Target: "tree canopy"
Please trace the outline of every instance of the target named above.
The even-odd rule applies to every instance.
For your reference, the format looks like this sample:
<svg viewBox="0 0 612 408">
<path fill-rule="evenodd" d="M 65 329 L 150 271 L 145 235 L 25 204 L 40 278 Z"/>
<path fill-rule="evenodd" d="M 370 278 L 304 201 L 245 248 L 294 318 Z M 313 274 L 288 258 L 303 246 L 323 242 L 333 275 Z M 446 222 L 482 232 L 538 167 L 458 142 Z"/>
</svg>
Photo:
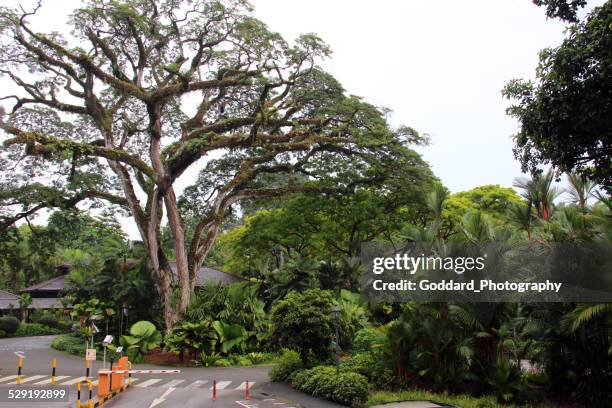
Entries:
<svg viewBox="0 0 612 408">
<path fill-rule="evenodd" d="M 555 48 L 541 50 L 536 83 L 523 80 L 514 80 L 508 83 L 503 91 L 504 95 L 516 102 L 508 110 L 509 114 L 520 121 L 520 129 L 515 138 L 514 155 L 521 162 L 524 171 L 536 171 L 539 165 L 550 164 L 562 172 L 576 171 L 605 187 L 609 192 L 612 188 L 612 80 L 612 2 L 608 1 L 600 7 L 594 9 L 585 19 L 568 27 L 566 38 L 561 45 Z"/>
<path fill-rule="evenodd" d="M 188 305 L 198 267 L 206 257 L 230 208 L 242 200 L 283 195 L 296 192 L 320 194 L 350 194 L 361 186 L 383 181 L 397 158 L 407 152 L 406 144 L 422 140 L 411 127 L 390 128 L 385 120 L 387 112 L 346 93 L 337 80 L 316 65 L 331 53 L 329 47 L 315 34 L 304 34 L 290 44 L 251 15 L 252 7 L 244 0 L 202 1 L 156 0 L 119 1 L 91 0 L 71 14 L 71 36 L 40 32 L 28 22 L 38 9 L 27 11 L 4 8 L 0 10 L 0 74 L 21 89 L 17 94 L 2 94 L 2 100 L 15 102 L 0 126 L 6 134 L 0 158 L 4 181 L 0 187 L 2 222 L 5 226 L 47 207 L 68 208 L 77 205 L 114 205 L 128 212 L 136 224 L 161 285 L 167 325 L 171 325 Z M 175 276 L 169 267 L 169 255 L 162 246 L 160 230 L 164 219 L 169 224 L 180 292 L 178 304 L 173 307 L 170 293 Z M 180 205 L 175 185 L 179 177 L 191 178 L 198 173 L 188 194 L 190 212 Z M 268 188 L 259 182 L 269 174 L 288 174 L 283 184 Z"/>
</svg>

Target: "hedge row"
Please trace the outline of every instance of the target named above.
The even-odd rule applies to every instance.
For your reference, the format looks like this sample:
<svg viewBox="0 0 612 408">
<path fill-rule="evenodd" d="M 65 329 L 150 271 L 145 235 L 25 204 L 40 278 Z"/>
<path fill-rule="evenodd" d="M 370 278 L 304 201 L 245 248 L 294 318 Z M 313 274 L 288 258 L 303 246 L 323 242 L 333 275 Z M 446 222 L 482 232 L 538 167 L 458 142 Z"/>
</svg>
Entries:
<svg viewBox="0 0 612 408">
<path fill-rule="evenodd" d="M 362 407 L 368 396 L 368 381 L 366 377 L 358 373 L 349 371 L 341 371 L 337 374 L 335 366 L 319 366 L 309 369 L 295 371 L 289 378 L 292 384 L 297 390 L 319 397 L 340 403 L 340 404 L 352 407 Z"/>
<path fill-rule="evenodd" d="M 60 334 L 65 332 L 65 329 L 57 327 L 53 327 L 40 323 L 22 323 L 16 318 L 12 316 L 0 317 L 0 338 L 5 337 L 23 337 Z"/>
</svg>

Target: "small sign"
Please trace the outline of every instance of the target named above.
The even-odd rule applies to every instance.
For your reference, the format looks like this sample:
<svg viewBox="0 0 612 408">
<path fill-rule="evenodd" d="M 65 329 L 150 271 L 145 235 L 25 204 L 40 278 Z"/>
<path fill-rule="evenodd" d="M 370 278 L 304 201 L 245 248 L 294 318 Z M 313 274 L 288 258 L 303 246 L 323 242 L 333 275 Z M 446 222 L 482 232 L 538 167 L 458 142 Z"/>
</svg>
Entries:
<svg viewBox="0 0 612 408">
<path fill-rule="evenodd" d="M 13 353 L 15 354 L 15 355 L 22 358 L 25 358 L 25 353 L 22 351 L 17 351 Z"/>
<path fill-rule="evenodd" d="M 86 349 L 86 360 L 87 360 L 91 361 L 96 360 L 96 349 Z"/>
<path fill-rule="evenodd" d="M 124 346 L 118 346 L 116 349 L 116 353 L 118 354 L 122 353 L 123 347 Z"/>
</svg>

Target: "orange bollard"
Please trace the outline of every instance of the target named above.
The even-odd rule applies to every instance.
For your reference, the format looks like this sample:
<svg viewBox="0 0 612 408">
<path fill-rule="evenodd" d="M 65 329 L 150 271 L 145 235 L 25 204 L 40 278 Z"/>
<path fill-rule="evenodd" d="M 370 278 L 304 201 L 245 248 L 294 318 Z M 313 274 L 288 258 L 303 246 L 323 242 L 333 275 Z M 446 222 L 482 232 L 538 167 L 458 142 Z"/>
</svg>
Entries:
<svg viewBox="0 0 612 408">
<path fill-rule="evenodd" d="M 250 396 L 249 383 L 250 382 L 246 381 L 246 387 L 245 396 L 245 400 L 250 400 Z"/>
<path fill-rule="evenodd" d="M 217 400 L 216 399 L 216 380 L 213 380 L 213 401 Z"/>
</svg>

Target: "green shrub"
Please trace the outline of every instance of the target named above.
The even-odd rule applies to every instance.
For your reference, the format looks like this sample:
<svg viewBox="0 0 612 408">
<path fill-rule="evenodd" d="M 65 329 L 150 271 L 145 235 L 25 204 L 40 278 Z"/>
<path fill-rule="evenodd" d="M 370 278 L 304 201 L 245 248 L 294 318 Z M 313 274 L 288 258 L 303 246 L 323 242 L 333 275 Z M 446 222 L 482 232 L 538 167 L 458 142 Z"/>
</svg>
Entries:
<svg viewBox="0 0 612 408">
<path fill-rule="evenodd" d="M 381 336 L 380 332 L 373 327 L 366 327 L 355 332 L 355 337 L 353 341 L 353 350 L 360 352 L 368 352 L 372 351 L 374 345 L 380 340 Z"/>
<path fill-rule="evenodd" d="M 46 326 L 39 323 L 22 323 L 19 328 L 14 334 L 19 337 L 39 336 L 48 335 L 60 334 L 63 332 L 62 330 Z"/>
<path fill-rule="evenodd" d="M 276 302 L 272 309 L 272 320 L 274 328 L 274 335 L 278 340 L 281 346 L 295 350 L 299 352 L 304 366 L 311 354 L 320 361 L 324 361 L 331 356 L 330 340 L 333 334 L 333 324 L 331 315 L 332 303 L 332 297 L 330 292 L 317 289 L 310 289 L 303 292 L 297 292 L 293 291 L 286 295 L 284 299 Z"/>
<path fill-rule="evenodd" d="M 342 371 L 337 375 L 336 368 L 332 366 L 319 366 L 308 370 L 301 370 L 297 372 L 291 377 L 293 386 L 298 390 L 309 394 L 327 399 L 351 407 L 358 407 L 362 406 L 368 395 L 368 383 L 366 377 L 356 372 Z"/>
<path fill-rule="evenodd" d="M 71 354 L 82 356 L 84 356 L 86 347 L 83 340 L 79 337 L 69 334 L 65 334 L 59 336 L 52 341 L 51 346 L 53 348 L 60 351 L 65 351 Z"/>
<path fill-rule="evenodd" d="M 160 345 L 162 338 L 161 334 L 156 328 L 154 324 L 148 321 L 139 321 L 130 327 L 130 335 L 121 336 L 120 341 L 123 346 L 127 348 L 127 352 L 133 362 L 142 362 L 146 354 Z"/>
<path fill-rule="evenodd" d="M 48 316 L 43 316 L 35 322 L 52 328 L 58 328 L 56 329 L 63 328 L 60 326 L 62 326 L 58 319 Z"/>
<path fill-rule="evenodd" d="M 16 318 L 12 316 L 3 316 L 5 317 L 0 317 L 0 330 L 2 330 L 8 334 L 9 335 L 13 334 L 14 333 L 19 329 L 20 325 L 20 321 Z"/>
<path fill-rule="evenodd" d="M 372 370 L 376 363 L 372 354 L 368 353 L 358 353 L 342 361 L 341 366 L 342 371 L 349 371 L 359 373 L 369 378 L 371 374 Z"/>
<path fill-rule="evenodd" d="M 214 364 L 217 367 L 230 367 L 233 365 L 231 361 L 229 359 L 225 358 L 217 358 Z"/>
<path fill-rule="evenodd" d="M 284 350 L 276 365 L 272 369 L 269 374 L 272 381 L 279 382 L 286 381 L 293 371 L 295 371 L 302 367 L 302 364 L 300 356 L 297 352 L 290 350 Z"/>
<path fill-rule="evenodd" d="M 520 369 L 504 358 L 499 358 L 490 368 L 486 380 L 492 391 L 500 401 L 508 402 L 517 398 L 526 388 L 521 375 Z"/>
<path fill-rule="evenodd" d="M 253 364 L 250 359 L 246 356 L 238 355 L 234 356 L 232 356 L 233 365 L 236 365 L 242 367 L 252 366 Z"/>
<path fill-rule="evenodd" d="M 260 364 L 266 361 L 266 360 L 268 356 L 266 354 L 257 352 L 252 352 L 246 355 L 252 364 Z"/>
<path fill-rule="evenodd" d="M 384 391 L 373 393 L 368 399 L 365 405 L 368 407 L 385 404 L 386 403 L 402 401 L 412 401 L 427 400 L 459 407 L 464 408 L 497 408 L 501 405 L 496 401 L 495 397 L 489 396 L 475 397 L 467 395 L 450 395 L 446 393 L 434 393 L 429 391 L 419 390 L 409 390 L 411 391 L 392 392 Z M 543 404 L 537 406 L 541 408 L 548 406 Z M 513 407 L 513 405 L 508 405 L 507 408 Z"/>
<path fill-rule="evenodd" d="M 6 336 L 6 332 L 4 330 L 0 330 L 0 338 L 2 338 Z"/>
<path fill-rule="evenodd" d="M 196 365 L 202 365 L 206 367 L 216 366 L 216 362 L 221 359 L 220 355 L 216 353 L 209 354 L 201 353 L 199 357 L 200 359 L 198 362 L 196 359 Z"/>
<path fill-rule="evenodd" d="M 338 403 L 353 407 L 363 406 L 369 394 L 367 378 L 360 374 L 351 372 L 345 372 L 338 375 L 333 392 L 331 400 L 338 402 Z"/>
</svg>

